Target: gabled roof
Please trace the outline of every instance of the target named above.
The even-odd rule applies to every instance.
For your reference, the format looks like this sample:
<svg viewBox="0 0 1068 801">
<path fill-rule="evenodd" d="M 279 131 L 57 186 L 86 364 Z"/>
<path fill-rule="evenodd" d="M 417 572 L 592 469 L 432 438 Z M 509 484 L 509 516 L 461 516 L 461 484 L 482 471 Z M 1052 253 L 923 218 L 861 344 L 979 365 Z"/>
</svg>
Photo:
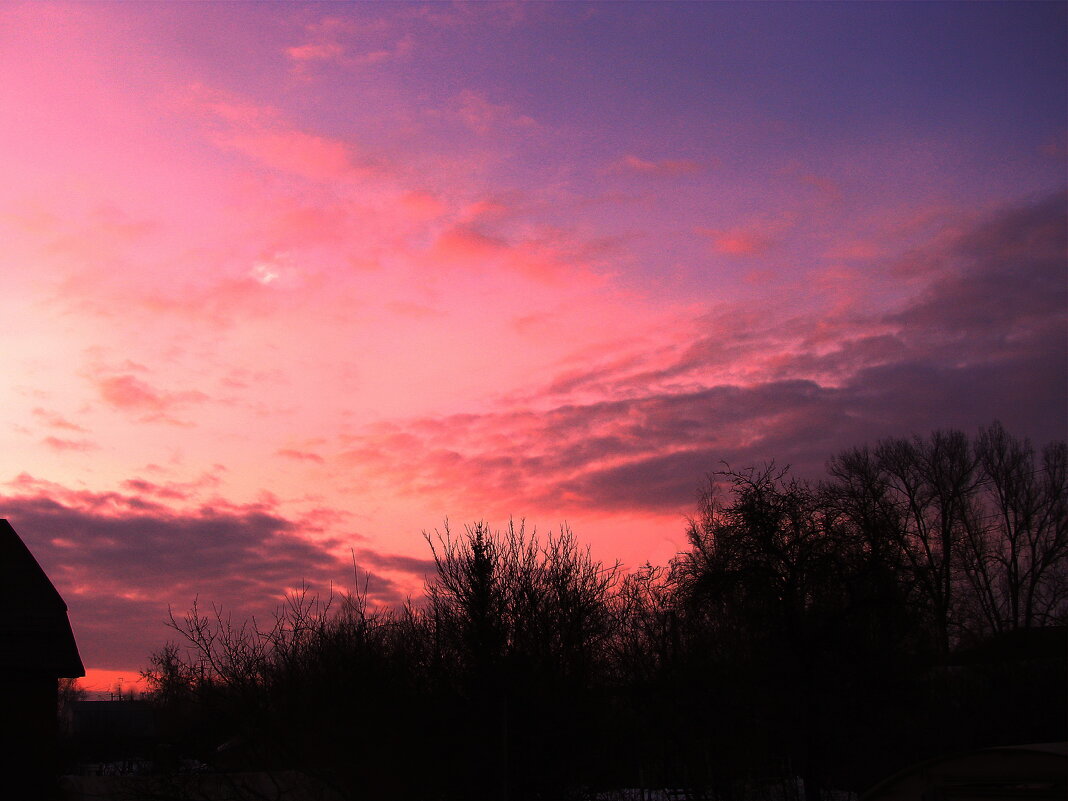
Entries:
<svg viewBox="0 0 1068 801">
<path fill-rule="evenodd" d="M 0 672 L 30 672 L 70 678 L 84 676 L 85 672 L 68 618 L 66 604 L 32 554 L 6 519 L 0 519 Z"/>
</svg>

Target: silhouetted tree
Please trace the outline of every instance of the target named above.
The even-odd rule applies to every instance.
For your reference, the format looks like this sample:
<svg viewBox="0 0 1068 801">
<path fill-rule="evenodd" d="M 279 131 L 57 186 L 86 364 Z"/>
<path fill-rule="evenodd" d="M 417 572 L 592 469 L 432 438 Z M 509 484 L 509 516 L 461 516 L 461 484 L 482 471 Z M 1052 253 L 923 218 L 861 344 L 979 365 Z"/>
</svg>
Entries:
<svg viewBox="0 0 1068 801">
<path fill-rule="evenodd" d="M 927 437 L 898 438 L 842 452 L 829 463 L 830 481 L 823 486 L 824 497 L 838 519 L 836 525 L 859 543 L 868 563 L 867 584 L 883 625 L 872 630 L 883 658 L 870 666 L 884 688 L 886 718 L 880 732 L 897 733 L 885 747 L 903 763 L 948 748 L 997 744 L 1013 730 L 1020 736 L 1050 736 L 1058 727 L 1044 724 L 1032 729 L 1020 722 L 1021 715 L 1037 721 L 1046 717 L 1038 696 L 1052 699 L 1063 695 L 1047 677 L 1057 668 L 1046 663 L 956 664 L 961 646 L 974 646 L 1001 632 L 1064 621 L 1067 560 L 1064 443 L 1049 444 L 1039 465 L 1028 442 L 1015 439 L 996 423 L 971 440 L 960 431 L 936 432 Z M 1021 684 L 1031 684 L 1035 691 L 1021 695 Z"/>
<path fill-rule="evenodd" d="M 567 528 L 541 538 L 521 523 L 496 532 L 484 523 L 425 535 L 437 568 L 425 583 L 425 603 L 388 611 L 368 608 L 365 593 L 320 601 L 306 592 L 289 598 L 266 627 L 198 607 L 170 621 L 180 640 L 157 651 L 145 676 L 179 750 L 228 769 L 295 769 L 319 778 L 346 797 L 527 799 L 589 797 L 599 788 L 682 788 L 693 797 L 730 801 L 775 781 L 784 801 L 797 801 L 799 777 L 806 801 L 816 801 L 828 788 L 860 790 L 899 766 L 948 749 L 1063 738 L 1064 663 L 1063 632 L 1049 629 L 1068 617 L 1068 452 L 1064 443 L 1051 443 L 1040 454 L 995 423 L 973 439 L 952 430 L 844 450 L 829 462 L 827 480 L 810 485 L 773 466 L 713 474 L 687 529 L 688 547 L 666 566 L 646 565 L 628 575 L 594 560 Z"/>
<path fill-rule="evenodd" d="M 613 622 L 611 600 L 618 568 L 592 560 L 588 549 L 580 549 L 569 528 L 543 538 L 511 523 L 503 533 L 479 523 L 467 528 L 464 536 L 454 537 L 447 527 L 435 536 L 427 535 L 438 573 L 427 583 L 427 610 L 442 663 L 454 671 L 457 689 L 473 711 L 469 727 L 483 760 L 471 766 L 473 790 L 487 797 L 555 795 L 576 784 L 589 766 L 583 757 L 590 743 L 595 685 L 604 668 Z"/>
<path fill-rule="evenodd" d="M 365 793 L 404 798 L 423 798 L 430 788 L 448 785 L 445 761 L 436 746 L 442 732 L 424 724 L 435 719 L 433 689 L 427 682 L 431 649 L 428 625 L 417 610 L 371 611 L 360 594 L 323 601 L 304 593 L 289 597 L 268 626 L 261 629 L 253 619 L 236 624 L 218 608 L 205 615 L 196 604 L 184 618 L 172 618 L 172 626 L 182 639 L 153 654 L 150 667 L 143 674 L 183 746 L 200 745 L 195 756 L 226 770 L 300 770 L 349 797 Z M 406 756 L 412 750 L 425 751 L 420 772 L 410 770 Z"/>
<path fill-rule="evenodd" d="M 870 552 L 905 581 L 906 594 L 930 617 L 935 646 L 944 657 L 965 635 L 973 639 L 1009 629 L 1064 621 L 1068 602 L 1068 498 L 1065 443 L 1047 445 L 1040 466 L 1029 443 L 1015 439 L 996 422 L 973 442 L 960 431 L 938 431 L 925 438 L 883 440 L 874 450 L 860 446 L 837 455 L 828 466 L 833 480 L 826 491 L 864 539 Z"/>
<path fill-rule="evenodd" d="M 1012 437 L 998 422 L 981 431 L 975 445 L 980 472 L 979 495 L 965 521 L 963 564 L 972 598 L 970 619 L 963 620 L 978 634 L 994 633 L 1039 625 L 1065 624 L 1068 613 L 1068 450 L 1063 442 L 1052 443 L 1045 448 L 1039 463 L 1030 442 Z"/>
<path fill-rule="evenodd" d="M 707 646 L 716 655 L 714 670 L 729 682 L 723 689 L 746 699 L 744 705 L 718 708 L 721 717 L 729 708 L 731 723 L 748 735 L 748 751 L 764 757 L 745 766 L 748 771 L 770 773 L 789 760 L 804 779 L 806 798 L 817 799 L 822 784 L 824 757 L 821 746 L 827 737 L 829 704 L 825 686 L 837 671 L 832 655 L 838 655 L 848 599 L 845 578 L 850 568 L 850 557 L 828 527 L 817 491 L 770 464 L 763 468 L 717 474 L 729 485 L 730 500 L 721 503 L 713 490 L 707 495 L 689 529 L 690 550 L 677 558 L 672 567 L 678 587 L 690 609 L 708 627 Z M 755 728 L 742 722 L 745 715 L 760 722 Z"/>
</svg>

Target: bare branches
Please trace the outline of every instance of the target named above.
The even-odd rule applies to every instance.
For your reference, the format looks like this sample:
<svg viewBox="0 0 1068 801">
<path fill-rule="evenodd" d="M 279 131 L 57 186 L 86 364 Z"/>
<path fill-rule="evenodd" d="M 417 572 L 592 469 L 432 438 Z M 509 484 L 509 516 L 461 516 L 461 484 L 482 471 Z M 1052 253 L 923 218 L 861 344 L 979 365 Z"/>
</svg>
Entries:
<svg viewBox="0 0 1068 801">
<path fill-rule="evenodd" d="M 835 764 L 889 754 L 919 730 L 937 734 L 988 693 L 981 670 L 964 678 L 940 670 L 958 646 L 987 635 L 1062 622 L 1068 615 L 1068 449 L 1060 442 L 1039 453 L 995 424 L 973 439 L 952 430 L 846 450 L 830 461 L 828 482 L 812 486 L 774 464 L 713 474 L 686 531 L 690 547 L 665 566 L 646 565 L 629 574 L 595 559 L 566 526 L 545 535 L 517 521 L 498 531 L 483 523 L 424 534 L 437 570 L 425 585 L 426 603 L 388 612 L 371 608 L 354 558 L 354 594 L 321 599 L 304 588 L 285 599 L 272 618 L 239 622 L 216 605 L 169 617 L 178 640 L 157 651 L 145 676 L 162 702 L 194 702 L 206 731 L 240 744 L 242 765 L 296 766 L 354 795 L 424 798 L 553 798 L 600 781 L 644 787 L 650 775 L 663 786 L 713 788 L 727 798 L 733 783 L 782 771 L 802 775 L 806 796 L 815 800 Z M 1036 662 L 1028 674 L 1041 684 L 1047 666 Z M 411 752 L 432 768 L 410 771 Z M 872 731 L 885 734 L 873 749 Z M 1061 688 L 1064 673 L 1049 672 Z"/>
<path fill-rule="evenodd" d="M 535 531 L 527 532 L 524 524 L 511 522 L 504 532 L 494 531 L 481 522 L 467 528 L 464 536 L 456 539 L 447 528 L 433 536 L 424 533 L 438 568 L 435 578 L 427 584 L 428 607 L 443 647 L 455 648 L 460 659 L 484 671 L 506 659 L 525 659 L 558 664 L 569 663 L 571 668 L 582 669 L 574 660 L 587 659 L 608 637 L 611 625 L 611 601 L 618 574 L 619 565 L 604 566 L 578 545 L 573 533 L 566 526 L 542 539 Z"/>
<path fill-rule="evenodd" d="M 906 568 L 910 594 L 930 612 L 944 650 L 963 636 L 974 636 L 1065 621 L 1068 610 L 1068 518 L 1066 514 L 1065 445 L 1057 442 L 1045 449 L 1041 466 L 1029 442 L 1012 437 L 996 422 L 972 440 L 960 431 L 941 431 L 924 438 L 882 440 L 875 449 L 857 448 L 838 455 L 828 467 L 833 480 L 823 490 L 837 514 L 850 524 L 872 553 L 883 557 L 891 550 Z"/>
</svg>

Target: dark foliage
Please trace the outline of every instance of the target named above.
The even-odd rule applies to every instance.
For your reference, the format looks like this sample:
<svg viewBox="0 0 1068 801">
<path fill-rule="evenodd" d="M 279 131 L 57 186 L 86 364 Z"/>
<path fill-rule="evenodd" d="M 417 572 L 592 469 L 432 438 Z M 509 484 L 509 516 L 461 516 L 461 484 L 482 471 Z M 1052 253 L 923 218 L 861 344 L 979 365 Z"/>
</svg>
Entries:
<svg viewBox="0 0 1068 801">
<path fill-rule="evenodd" d="M 783 799 L 817 800 L 830 788 L 861 790 L 906 763 L 959 748 L 1065 738 L 1064 627 L 1068 613 L 1068 498 L 1065 443 L 1051 444 L 1040 454 L 995 424 L 972 439 L 957 431 L 889 440 L 834 456 L 823 484 L 804 484 L 774 466 L 713 474 L 688 529 L 689 548 L 666 566 L 647 565 L 628 575 L 594 560 L 566 528 L 545 538 L 513 524 L 501 533 L 479 523 L 457 536 L 446 529 L 426 537 L 436 565 L 423 604 L 390 611 L 369 609 L 361 594 L 323 602 L 305 595 L 291 598 L 266 628 L 199 609 L 171 622 L 181 640 L 158 651 L 146 674 L 175 749 L 223 769 L 300 770 L 348 797 L 527 799 L 581 797 L 616 788 L 680 787 L 692 797 L 740 798 L 772 782 Z"/>
</svg>

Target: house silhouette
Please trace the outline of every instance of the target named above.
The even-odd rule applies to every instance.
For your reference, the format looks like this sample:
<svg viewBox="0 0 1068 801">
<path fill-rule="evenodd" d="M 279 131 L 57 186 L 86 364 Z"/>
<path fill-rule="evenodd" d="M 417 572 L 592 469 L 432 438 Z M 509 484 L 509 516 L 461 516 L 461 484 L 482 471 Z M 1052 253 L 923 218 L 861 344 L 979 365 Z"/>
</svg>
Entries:
<svg viewBox="0 0 1068 801">
<path fill-rule="evenodd" d="M 58 679 L 84 676 L 85 672 L 68 618 L 66 604 L 34 557 L 6 519 L 0 519 L 0 702 L 4 712 L 0 720 L 0 769 L 8 776 L 20 776 L 30 793 L 26 797 L 49 798 L 55 783 L 56 762 Z"/>
</svg>

